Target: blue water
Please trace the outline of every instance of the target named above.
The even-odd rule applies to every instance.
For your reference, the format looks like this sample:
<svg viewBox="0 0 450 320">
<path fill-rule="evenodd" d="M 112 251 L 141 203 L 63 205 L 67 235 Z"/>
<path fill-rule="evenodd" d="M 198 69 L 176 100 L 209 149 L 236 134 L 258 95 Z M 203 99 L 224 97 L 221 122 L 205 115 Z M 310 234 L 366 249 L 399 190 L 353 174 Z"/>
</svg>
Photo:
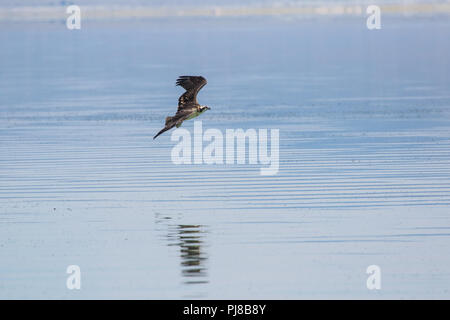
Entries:
<svg viewBox="0 0 450 320">
<path fill-rule="evenodd" d="M 363 18 L 284 20 L 269 18 L 235 19 L 160 19 L 145 21 L 85 22 L 79 31 L 68 31 L 63 23 L 8 23 L 0 27 L 0 298 L 321 298 L 449 298 L 450 196 L 450 36 L 450 21 L 445 18 L 383 18 L 382 30 L 368 31 Z M 199 94 L 199 102 L 213 108 L 199 118 L 205 128 L 280 129 L 280 170 L 276 176 L 260 176 L 259 165 L 174 165 L 171 160 L 170 131 L 152 141 L 152 136 L 162 128 L 165 117 L 174 113 L 181 90 L 173 84 L 181 74 L 204 75 L 209 83 Z M 82 276 L 82 290 L 66 289 L 66 267 L 79 264 Z M 382 290 L 367 290 L 367 266 L 380 265 L 382 276 Z M 182 126 L 192 132 L 193 120 Z"/>
</svg>

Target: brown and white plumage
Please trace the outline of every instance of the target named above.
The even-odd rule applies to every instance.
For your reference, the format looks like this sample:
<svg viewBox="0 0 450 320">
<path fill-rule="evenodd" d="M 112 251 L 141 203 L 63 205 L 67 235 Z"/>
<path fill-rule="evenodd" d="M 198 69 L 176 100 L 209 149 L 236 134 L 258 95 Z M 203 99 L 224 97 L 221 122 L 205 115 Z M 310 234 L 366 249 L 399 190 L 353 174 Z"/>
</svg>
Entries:
<svg viewBox="0 0 450 320">
<path fill-rule="evenodd" d="M 176 113 L 173 117 L 167 117 L 165 121 L 165 127 L 155 135 L 153 139 L 154 139 L 164 132 L 171 129 L 176 126 L 177 127 L 181 126 L 182 122 L 196 117 L 210 108 L 206 106 L 201 106 L 197 101 L 197 95 L 201 88 L 207 84 L 207 82 L 205 78 L 201 76 L 181 76 L 176 80 L 176 85 L 183 87 L 186 91 L 179 97 L 178 102 L 178 109 Z"/>
</svg>

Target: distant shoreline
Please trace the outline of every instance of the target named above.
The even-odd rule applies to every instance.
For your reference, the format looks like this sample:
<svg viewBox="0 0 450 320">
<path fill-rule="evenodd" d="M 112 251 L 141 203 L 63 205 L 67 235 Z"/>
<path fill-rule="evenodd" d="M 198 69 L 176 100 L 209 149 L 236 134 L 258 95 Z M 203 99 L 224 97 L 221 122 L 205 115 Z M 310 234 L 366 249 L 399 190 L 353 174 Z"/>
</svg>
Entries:
<svg viewBox="0 0 450 320">
<path fill-rule="evenodd" d="M 366 5 L 347 5 L 341 4 L 323 5 L 310 5 L 254 6 L 189 6 L 185 7 L 127 6 L 120 5 L 102 6 L 80 5 L 82 12 L 83 20 L 112 20 L 145 19 L 172 17 L 212 17 L 216 18 L 225 17 L 278 16 L 353 16 L 366 15 Z M 6 7 L 0 8 L 0 22 L 13 21 L 39 21 L 43 22 L 67 18 L 66 9 L 68 5 L 59 5 L 57 6 L 36 6 Z M 408 4 L 380 4 L 381 12 L 385 14 L 410 16 L 411 15 L 419 15 L 450 14 L 450 3 L 410 3 Z"/>
</svg>

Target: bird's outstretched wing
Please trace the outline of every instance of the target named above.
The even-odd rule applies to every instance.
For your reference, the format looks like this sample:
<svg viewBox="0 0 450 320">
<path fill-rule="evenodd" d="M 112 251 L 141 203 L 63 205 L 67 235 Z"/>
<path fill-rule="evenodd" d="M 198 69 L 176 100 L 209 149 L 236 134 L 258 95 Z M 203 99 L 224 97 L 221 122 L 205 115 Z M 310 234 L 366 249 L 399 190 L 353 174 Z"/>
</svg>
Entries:
<svg viewBox="0 0 450 320">
<path fill-rule="evenodd" d="M 179 97 L 178 104 L 178 109 L 177 113 L 181 111 L 186 108 L 191 108 L 198 104 L 197 99 L 197 95 L 201 88 L 207 84 L 207 80 L 201 76 L 181 76 L 176 80 L 176 85 L 184 88 L 187 91 Z"/>
</svg>

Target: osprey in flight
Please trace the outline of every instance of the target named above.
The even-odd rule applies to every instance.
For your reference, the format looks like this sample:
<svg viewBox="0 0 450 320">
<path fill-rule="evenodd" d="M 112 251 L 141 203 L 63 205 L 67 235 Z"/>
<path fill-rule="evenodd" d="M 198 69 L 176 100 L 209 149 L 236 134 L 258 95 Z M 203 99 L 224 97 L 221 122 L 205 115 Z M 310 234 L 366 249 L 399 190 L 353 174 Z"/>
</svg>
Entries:
<svg viewBox="0 0 450 320">
<path fill-rule="evenodd" d="M 165 127 L 152 138 L 154 139 L 164 132 L 171 129 L 176 126 L 177 128 L 180 127 L 185 120 L 189 120 L 198 116 L 211 108 L 207 106 L 201 106 L 197 101 L 197 95 L 201 88 L 207 84 L 207 82 L 205 78 L 201 76 L 181 76 L 176 80 L 176 85 L 184 88 L 187 91 L 179 97 L 178 104 L 178 109 L 176 113 L 173 117 L 168 116 L 165 120 Z"/>
</svg>

